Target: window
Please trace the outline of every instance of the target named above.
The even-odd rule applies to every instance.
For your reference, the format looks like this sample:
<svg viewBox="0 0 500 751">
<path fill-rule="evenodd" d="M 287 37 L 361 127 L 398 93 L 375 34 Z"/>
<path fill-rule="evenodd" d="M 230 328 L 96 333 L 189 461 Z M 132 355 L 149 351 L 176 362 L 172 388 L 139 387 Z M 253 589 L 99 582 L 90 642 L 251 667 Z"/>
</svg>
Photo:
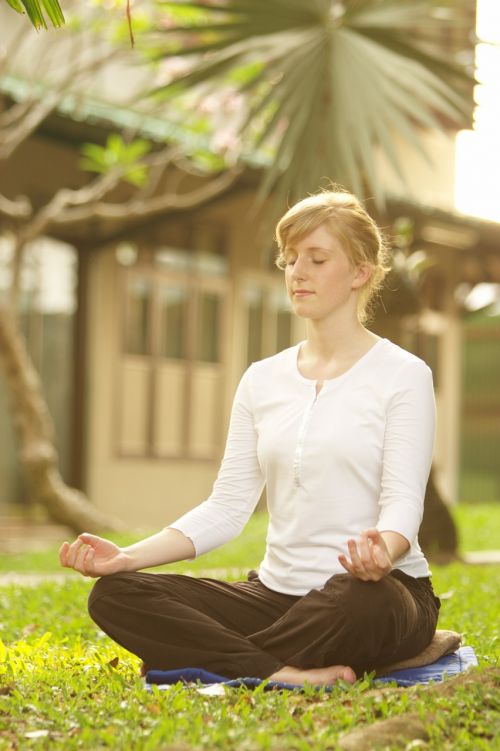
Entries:
<svg viewBox="0 0 500 751">
<path fill-rule="evenodd" d="M 120 379 L 118 421 L 118 448 L 121 455 L 143 457 L 209 459 L 218 457 L 223 439 L 221 413 L 223 406 L 224 343 L 223 332 L 228 283 L 226 259 L 222 256 L 209 252 L 198 253 L 172 247 L 163 247 L 122 271 L 124 277 L 125 309 L 122 356 L 120 362 Z"/>
<path fill-rule="evenodd" d="M 247 336 L 245 358 L 247 367 L 253 362 L 276 353 L 290 346 L 296 339 L 299 333 L 300 323 L 292 314 L 291 307 L 285 290 L 283 277 L 277 273 L 272 272 L 268 274 L 260 274 L 247 279 L 243 288 L 243 300 L 246 322 L 245 327 Z"/>
<path fill-rule="evenodd" d="M 189 292 L 186 285 L 167 283 L 160 283 L 158 304 L 159 310 L 159 353 L 160 357 L 182 360 L 187 359 L 187 350 L 186 343 L 188 312 Z"/>
<path fill-rule="evenodd" d="M 152 287 L 152 281 L 146 277 L 132 277 L 128 280 L 127 299 L 127 305 L 125 319 L 125 350 L 128 354 L 145 355 L 150 353 L 150 318 Z"/>
</svg>

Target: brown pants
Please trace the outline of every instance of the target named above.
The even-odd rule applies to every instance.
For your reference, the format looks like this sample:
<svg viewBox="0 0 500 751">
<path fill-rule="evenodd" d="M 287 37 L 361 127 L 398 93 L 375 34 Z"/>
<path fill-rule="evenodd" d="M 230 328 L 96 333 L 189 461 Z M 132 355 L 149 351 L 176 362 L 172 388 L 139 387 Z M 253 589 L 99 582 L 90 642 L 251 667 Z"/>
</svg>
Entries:
<svg viewBox="0 0 500 751">
<path fill-rule="evenodd" d="M 110 637 L 143 660 L 147 669 L 202 668 L 227 677 L 267 677 L 285 665 L 301 668 L 321 667 L 339 664 L 351 666 L 357 675 L 418 654 L 431 641 L 436 627 L 439 605 L 428 578 L 415 579 L 397 570 L 378 582 L 363 582 L 346 573 L 331 577 L 322 589 L 315 589 L 303 596 L 293 596 L 273 591 L 263 585 L 254 571 L 249 573 L 248 581 L 229 583 L 207 578 L 145 573 L 121 573 L 104 577 L 96 582 L 89 599 L 89 611 L 92 618 Z"/>
</svg>

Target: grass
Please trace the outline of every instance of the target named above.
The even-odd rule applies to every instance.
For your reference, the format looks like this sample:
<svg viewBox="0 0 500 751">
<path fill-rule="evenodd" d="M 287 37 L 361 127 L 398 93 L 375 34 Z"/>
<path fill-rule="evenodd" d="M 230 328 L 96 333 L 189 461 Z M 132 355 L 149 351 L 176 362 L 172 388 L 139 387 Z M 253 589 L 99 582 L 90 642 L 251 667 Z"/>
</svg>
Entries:
<svg viewBox="0 0 500 751">
<path fill-rule="evenodd" d="M 375 688 L 369 676 L 352 687 L 339 686 L 330 694 L 311 690 L 305 693 L 228 690 L 224 697 L 202 696 L 193 688 L 175 687 L 165 692 L 147 692 L 137 674 L 138 660 L 113 643 L 96 628 L 86 614 L 85 601 L 92 583 L 75 574 L 63 583 L 44 581 L 36 586 L 0 585 L 0 749 L 125 749 L 133 751 L 182 751 L 208 749 L 255 751 L 316 750 L 337 749 L 340 734 L 410 711 L 425 721 L 431 737 L 424 748 L 450 751 L 500 749 L 500 689 L 479 681 L 447 695 L 438 695 L 426 689 Z M 465 642 L 474 647 L 479 660 L 478 678 L 487 675 L 486 668 L 500 665 L 498 630 L 500 610 L 499 566 L 468 566 L 456 563 L 447 567 L 433 566 L 435 592 L 443 596 L 439 627 L 462 631 Z M 237 541 L 195 561 L 167 568 L 195 573 L 226 569 L 229 578 L 238 578 L 257 564 L 262 551 L 265 517 L 255 516 Z M 464 550 L 500 548 L 500 506 L 461 506 L 456 514 Z M 22 557 L 0 557 L 0 571 L 56 571 L 55 550 Z"/>
</svg>

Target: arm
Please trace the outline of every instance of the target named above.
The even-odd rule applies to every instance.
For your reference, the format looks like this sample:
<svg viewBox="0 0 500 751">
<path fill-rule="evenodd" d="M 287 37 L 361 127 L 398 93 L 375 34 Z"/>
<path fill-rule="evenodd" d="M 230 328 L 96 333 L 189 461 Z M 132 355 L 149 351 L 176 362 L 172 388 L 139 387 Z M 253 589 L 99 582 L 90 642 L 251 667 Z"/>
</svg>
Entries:
<svg viewBox="0 0 500 751">
<path fill-rule="evenodd" d="M 207 552 L 236 537 L 242 530 L 258 502 L 264 486 L 264 477 L 257 457 L 257 437 L 254 421 L 251 387 L 251 366 L 242 377 L 234 398 L 224 457 L 210 497 L 204 502 L 174 522 L 170 526 L 192 540 L 197 555 Z"/>
<path fill-rule="evenodd" d="M 410 362 L 398 376 L 388 403 L 379 507 L 380 511 L 376 528 L 363 531 L 359 541 L 351 540 L 347 543 L 351 561 L 343 555 L 338 556 L 340 563 L 347 571 L 364 580 L 378 580 L 390 572 L 394 563 L 408 551 L 418 532 L 422 517 L 426 485 L 430 470 L 434 440 L 435 420 L 435 406 L 431 370 L 422 362 Z"/>
<path fill-rule="evenodd" d="M 76 541 L 71 544 L 64 542 L 60 550 L 60 562 L 62 566 L 72 568 L 86 576 L 97 577 L 122 572 L 129 572 L 182 560 L 194 558 L 195 554 L 194 546 L 190 539 L 177 530 L 169 528 L 165 528 L 156 534 L 127 547 L 121 548 L 110 541 L 100 537 L 86 533 L 79 535 Z"/>
<path fill-rule="evenodd" d="M 89 534 L 80 535 L 73 544 L 63 543 L 60 550 L 60 561 L 62 566 L 73 568 L 83 574 L 96 577 L 124 571 L 135 571 L 140 569 L 192 558 L 224 543 L 239 534 L 259 500 L 264 482 L 257 458 L 256 437 L 251 406 L 248 370 L 240 382 L 234 401 L 224 458 L 212 493 L 208 500 L 196 507 L 165 529 L 129 547 L 120 548 L 108 540 Z"/>
</svg>

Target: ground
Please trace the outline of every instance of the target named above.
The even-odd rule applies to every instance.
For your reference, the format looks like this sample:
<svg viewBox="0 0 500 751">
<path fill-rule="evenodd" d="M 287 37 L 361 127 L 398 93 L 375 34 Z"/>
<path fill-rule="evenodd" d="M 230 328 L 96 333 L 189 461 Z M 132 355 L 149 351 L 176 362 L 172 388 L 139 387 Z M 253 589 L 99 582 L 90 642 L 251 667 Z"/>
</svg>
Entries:
<svg viewBox="0 0 500 751">
<path fill-rule="evenodd" d="M 138 674 L 139 661 L 112 643 L 87 617 L 85 603 L 91 582 L 71 573 L 61 579 L 53 546 L 46 551 L 0 555 L 0 749 L 112 749 L 174 751 L 216 749 L 245 751 L 332 750 L 419 748 L 450 751 L 500 749 L 500 646 L 498 635 L 500 608 L 500 566 L 456 563 L 446 566 L 432 565 L 435 590 L 442 599 L 440 626 L 462 632 L 464 643 L 473 645 L 481 666 L 467 675 L 430 688 L 377 688 L 369 675 L 352 687 L 340 685 L 330 694 L 311 690 L 301 693 L 228 690 L 224 697 L 205 696 L 179 685 L 168 691 L 147 693 Z M 257 564 L 262 551 L 265 518 L 257 514 L 237 541 L 196 561 L 168 568 L 237 579 Z M 456 513 L 464 551 L 500 548 L 500 505 L 461 506 Z"/>
</svg>

